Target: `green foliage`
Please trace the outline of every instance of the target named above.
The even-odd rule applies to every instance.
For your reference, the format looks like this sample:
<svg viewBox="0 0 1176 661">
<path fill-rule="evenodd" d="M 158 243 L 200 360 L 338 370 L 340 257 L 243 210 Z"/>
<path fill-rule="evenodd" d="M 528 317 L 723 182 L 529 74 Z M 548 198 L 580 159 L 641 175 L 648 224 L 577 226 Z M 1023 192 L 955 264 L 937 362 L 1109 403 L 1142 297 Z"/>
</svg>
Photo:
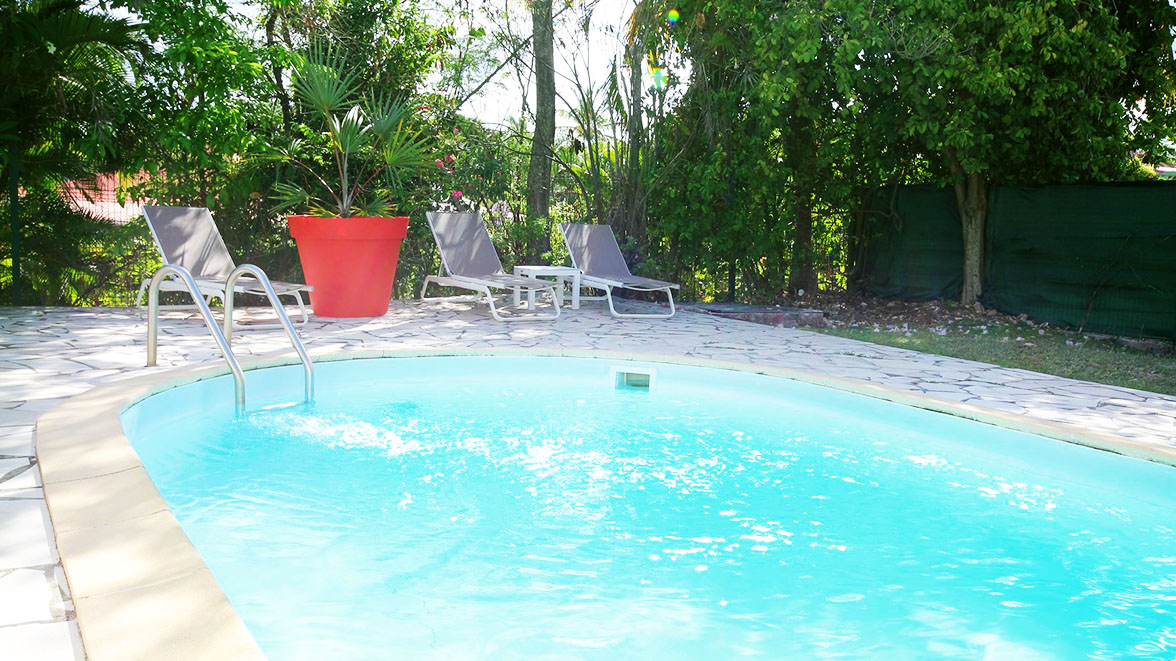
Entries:
<svg viewBox="0 0 1176 661">
<path fill-rule="evenodd" d="M 144 61 L 144 70 L 133 104 L 146 126 L 137 137 L 123 170 L 130 174 L 142 173 L 128 192 L 131 198 L 153 200 L 160 204 L 204 206 L 212 210 L 228 247 L 239 261 L 262 264 L 274 280 L 300 278 L 293 241 L 286 234 L 282 218 L 265 205 L 281 166 L 273 162 L 257 168 L 256 157 L 271 151 L 274 143 L 283 137 L 275 84 L 265 73 L 289 58 L 289 50 L 276 44 L 269 48 L 248 35 L 249 18 L 229 3 L 216 0 L 154 0 L 150 2 L 115 0 L 109 5 L 142 21 L 153 46 Z M 157 258 L 149 250 L 139 268 L 149 270 Z M 134 225 L 147 238 L 145 225 Z"/>
<path fill-rule="evenodd" d="M 1143 152 L 1151 163 L 1170 157 L 1174 102 L 1171 45 L 1176 12 L 1168 3 L 1028 0 L 1006 3 L 948 0 L 787 0 L 774 3 L 696 0 L 674 5 L 683 17 L 674 29 L 648 27 L 658 36 L 655 59 L 681 53 L 691 65 L 691 76 L 672 115 L 658 122 L 658 171 L 651 212 L 651 237 L 666 255 L 659 260 L 703 296 L 723 294 L 770 301 L 784 291 L 786 281 L 796 288 L 798 270 L 814 267 L 822 285 L 840 285 L 852 268 L 847 230 L 864 215 L 874 191 L 900 183 L 955 182 L 979 174 L 979 184 L 1116 180 L 1140 176 L 1131 150 Z M 659 18 L 670 4 L 645 3 L 647 14 Z"/>
<path fill-rule="evenodd" d="M 271 0 L 278 4 L 288 6 L 287 17 L 288 29 L 294 33 L 287 45 L 296 51 L 303 51 L 315 43 L 329 43 L 355 75 L 356 93 L 359 97 L 382 96 L 390 98 L 408 98 L 417 93 L 433 63 L 443 52 L 439 47 L 447 43 L 440 28 L 435 28 L 427 22 L 416 2 L 400 0 L 343 0 L 311 2 L 296 0 Z"/>
<path fill-rule="evenodd" d="M 307 208 L 315 215 L 344 217 L 359 216 L 387 216 L 393 213 L 393 198 L 404 189 L 405 178 L 425 166 L 427 143 L 413 126 L 409 111 L 403 103 L 378 95 L 359 98 L 359 77 L 341 54 L 329 46 L 314 46 L 296 69 L 294 92 L 313 111 L 324 125 L 328 158 L 309 153 L 303 140 L 296 140 L 279 152 L 280 157 L 296 166 L 307 175 L 308 182 L 279 182 L 274 186 L 279 210 Z"/>
<path fill-rule="evenodd" d="M 0 100 L 0 142 L 6 145 L 1 157 L 6 167 L 12 155 L 7 145 L 15 145 L 23 181 L 63 180 L 85 174 L 92 168 L 106 165 L 128 137 L 126 129 L 131 125 L 134 71 L 146 46 L 138 26 L 84 8 L 82 1 L 3 0 L 0 4 Z"/>
<path fill-rule="evenodd" d="M 1171 25 L 1176 22 L 1176 10 L 1166 3 L 1145 1 L 1023 0 L 998 4 L 949 0 L 893 0 L 878 21 L 871 61 L 888 73 L 898 93 L 886 107 L 899 132 L 914 139 L 962 174 L 982 173 L 990 183 L 1037 183 L 1116 179 L 1130 166 L 1130 151 L 1138 148 L 1163 161 L 1172 147 L 1162 140 L 1171 134 L 1173 107 L 1171 69 Z"/>
<path fill-rule="evenodd" d="M 550 219 L 527 218 L 525 187 L 531 138 L 525 117 L 496 128 L 457 114 L 468 95 L 508 74 L 526 76 L 527 39 L 511 33 L 511 11 L 487 13 L 462 3 L 424 8 L 412 0 L 101 0 L 96 3 L 0 0 L 0 140 L 16 140 L 31 207 L 23 215 L 40 301 L 95 301 L 80 273 L 91 273 L 99 287 L 133 287 L 132 280 L 102 277 L 116 254 L 136 276 L 152 266 L 150 254 L 120 247 L 122 237 L 51 203 L 53 182 L 111 169 L 148 175 L 129 193 L 161 203 L 209 206 L 236 257 L 261 264 L 276 278 L 298 279 L 298 261 L 282 215 L 287 208 L 342 215 L 391 213 L 414 217 L 401 256 L 397 295 L 409 295 L 437 259 L 422 213 L 440 208 L 482 212 L 506 264 L 564 259 L 556 223 L 583 219 L 612 223 L 636 272 L 683 281 L 687 296 L 777 302 L 800 289 L 844 286 L 854 269 L 851 238 L 869 235 L 862 219 L 886 205 L 883 191 L 904 183 L 1015 183 L 1136 179 L 1152 176 L 1144 165 L 1170 159 L 1176 103 L 1171 47 L 1176 8 L 1150 0 L 773 0 L 643 0 L 618 36 L 618 58 L 603 82 L 574 74 L 560 84 L 569 128 L 556 134 Z M 594 6 L 572 4 L 557 9 L 587 44 Z M 582 44 L 557 42 L 557 59 L 577 60 Z M 48 239 L 77 243 L 78 252 L 51 249 Z M 681 16 L 673 27 L 664 18 L 671 7 Z"/>
<path fill-rule="evenodd" d="M 136 194 L 162 202 L 219 208 L 218 198 L 242 171 L 249 155 L 263 151 L 277 119 L 272 90 L 264 76 L 267 53 L 242 33 L 245 18 L 231 11 L 227 3 L 214 0 L 157 0 L 129 3 L 128 9 L 145 19 L 149 37 L 157 44 L 147 61 L 147 77 L 140 89 L 140 102 L 151 129 L 139 140 L 135 166 L 152 175 Z"/>
<path fill-rule="evenodd" d="M 889 155 L 872 148 L 869 120 L 862 97 L 872 85 L 862 69 L 859 42 L 848 26 L 846 15 L 860 11 L 861 3 L 804 1 L 767 4 L 755 2 L 694 2 L 677 5 L 683 18 L 673 31 L 661 31 L 663 58 L 680 50 L 689 60 L 693 71 L 674 113 L 658 122 L 657 181 L 651 199 L 651 232 L 679 269 L 665 275 L 680 278 L 700 297 L 727 297 L 777 303 L 788 290 L 843 285 L 847 266 L 846 230 L 868 190 L 904 178 L 918 160 L 904 144 L 890 144 Z"/>
<path fill-rule="evenodd" d="M 107 221 L 86 217 L 66 205 L 53 187 L 32 190 L 21 200 L 24 220 L 24 237 L 22 247 L 22 304 L 45 306 L 83 306 L 130 305 L 142 279 L 150 276 L 151 269 L 158 266 L 155 249 L 142 226 L 113 224 Z M 11 263 L 7 233 L 0 234 L 0 296 L 0 305 L 11 305 Z"/>
<path fill-rule="evenodd" d="M 425 275 L 436 272 L 438 257 L 434 241 L 423 218 L 425 212 L 435 210 L 464 211 L 476 210 L 481 214 L 508 271 L 514 264 L 539 263 L 562 263 L 567 257 L 556 226 L 558 222 L 574 221 L 580 216 L 572 215 L 572 204 L 559 204 L 549 219 L 531 218 L 525 212 L 525 185 L 528 160 L 529 139 L 514 131 L 495 130 L 456 114 L 443 99 L 433 99 L 422 121 L 438 156 L 414 184 L 402 205 L 404 212 L 415 220 L 402 247 L 396 285 L 398 296 L 412 296 Z"/>
<path fill-rule="evenodd" d="M 36 287 L 47 283 L 20 278 L 22 261 L 18 247 L 23 239 L 31 239 L 35 251 L 40 237 L 29 226 L 27 210 L 20 210 L 21 195 L 13 189 L 52 190 L 72 178 L 115 167 L 133 138 L 138 117 L 132 102 L 135 69 L 146 46 L 138 27 L 123 19 L 116 19 L 86 7 L 79 1 L 3 0 L 0 4 L 0 120 L 0 159 L 12 232 L 6 252 L 9 283 L 6 288 L 8 300 L 24 303 L 30 282 Z M 61 270 L 50 265 L 40 273 L 61 273 L 70 264 L 59 264 Z M 69 286 L 50 287 L 66 297 Z"/>
<path fill-rule="evenodd" d="M 863 50 L 881 82 L 893 86 L 894 93 L 880 97 L 879 109 L 892 119 L 889 131 L 920 143 L 943 179 L 954 187 L 962 225 L 964 281 L 960 302 L 971 304 L 982 294 L 987 190 L 994 183 L 1041 183 L 1118 179 L 1131 171 L 1131 149 L 1142 149 L 1154 157 L 1166 158 L 1172 146 L 1161 139 L 1172 132 L 1172 77 L 1162 62 L 1172 63 L 1171 30 L 1176 9 L 1166 3 L 1143 1 L 1025 0 L 995 4 L 976 0 L 892 0 L 874 5 L 878 15 L 865 15 L 858 28 L 870 38 Z"/>
</svg>

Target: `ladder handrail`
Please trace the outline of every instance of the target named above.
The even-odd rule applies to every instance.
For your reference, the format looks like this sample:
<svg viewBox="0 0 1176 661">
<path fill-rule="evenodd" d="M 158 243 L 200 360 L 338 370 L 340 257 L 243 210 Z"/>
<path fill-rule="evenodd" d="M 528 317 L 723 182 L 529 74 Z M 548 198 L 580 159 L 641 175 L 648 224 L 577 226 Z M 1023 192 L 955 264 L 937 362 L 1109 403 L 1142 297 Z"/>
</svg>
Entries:
<svg viewBox="0 0 1176 661">
<path fill-rule="evenodd" d="M 305 402 L 312 402 L 314 397 L 314 379 L 312 362 L 298 336 L 268 277 L 263 270 L 253 264 L 242 264 L 232 270 L 226 281 L 225 288 L 223 334 L 227 344 L 231 347 L 235 288 L 238 279 L 248 273 L 259 281 L 282 326 L 287 334 L 304 367 L 305 375 Z"/>
<path fill-rule="evenodd" d="M 244 374 L 232 350 L 228 341 L 222 333 L 200 291 L 199 287 L 190 272 L 181 266 L 173 264 L 165 264 L 156 271 L 151 280 L 148 296 L 148 317 L 147 366 L 155 366 L 157 362 L 159 289 L 164 279 L 169 273 L 178 276 L 184 283 L 192 297 L 198 310 L 232 372 L 235 385 L 235 400 L 238 413 L 244 412 L 245 392 Z"/>
</svg>

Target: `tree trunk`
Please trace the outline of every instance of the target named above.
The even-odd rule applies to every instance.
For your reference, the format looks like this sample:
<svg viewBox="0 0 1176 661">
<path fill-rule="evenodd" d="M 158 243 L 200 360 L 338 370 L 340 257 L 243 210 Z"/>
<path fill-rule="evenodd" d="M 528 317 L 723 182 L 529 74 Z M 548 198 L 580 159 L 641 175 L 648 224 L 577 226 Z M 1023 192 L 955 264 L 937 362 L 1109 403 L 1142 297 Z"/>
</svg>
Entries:
<svg viewBox="0 0 1176 661">
<path fill-rule="evenodd" d="M 728 262 L 727 281 L 727 301 L 733 304 L 736 300 L 736 291 L 737 281 L 736 276 L 738 265 L 738 258 L 741 251 L 747 244 L 736 235 L 731 237 L 731 251 Z M 728 173 L 726 190 L 720 212 L 720 217 L 732 217 L 736 212 L 735 202 L 736 192 L 736 181 L 734 168 L 729 168 Z"/>
<path fill-rule="evenodd" d="M 284 86 L 284 71 L 277 56 L 271 53 L 272 60 L 271 71 L 281 108 L 283 121 L 283 131 L 285 135 L 292 135 L 291 123 L 292 119 L 291 112 L 291 102 Z M 269 10 L 269 15 L 265 23 L 266 42 L 272 52 L 276 46 L 275 29 L 279 15 L 278 3 L 271 3 Z"/>
<path fill-rule="evenodd" d="M 813 222 L 811 194 L 808 190 L 802 190 L 796 197 L 795 237 L 792 250 L 789 277 L 789 289 L 792 294 L 800 295 L 802 291 L 806 293 L 816 292 L 817 281 L 813 255 Z"/>
<path fill-rule="evenodd" d="M 549 217 L 552 160 L 555 132 L 555 101 L 554 48 L 552 10 L 552 0 L 532 0 L 533 45 L 536 82 L 536 103 L 535 124 L 530 155 L 527 186 L 528 213 L 534 217 Z"/>
<path fill-rule="evenodd" d="M 983 291 L 983 267 L 987 205 L 987 185 L 982 175 L 974 174 L 968 176 L 965 184 L 956 184 L 958 199 L 962 189 L 964 201 L 960 209 L 964 244 L 964 277 L 960 302 L 965 305 L 971 305 L 977 302 Z"/>
<path fill-rule="evenodd" d="M 736 302 L 736 297 L 737 275 L 736 271 L 737 267 L 737 259 L 733 256 L 728 263 L 727 282 L 727 302 L 732 303 Z"/>
<path fill-rule="evenodd" d="M 963 280 L 960 303 L 964 305 L 972 305 L 976 303 L 983 292 L 983 273 L 986 219 L 987 213 L 987 182 L 982 174 L 975 173 L 965 174 L 955 151 L 950 149 L 947 153 L 948 164 L 956 179 L 954 190 L 961 222 L 964 253 Z"/>
<path fill-rule="evenodd" d="M 642 197 L 642 165 L 641 161 L 644 135 L 643 118 L 642 60 L 644 53 L 642 41 L 635 34 L 628 49 L 629 69 L 629 93 L 630 105 L 628 109 L 627 135 L 628 141 L 628 161 L 624 184 L 624 203 L 622 224 L 625 233 L 636 241 L 639 246 L 644 246 L 646 239 L 645 214 L 640 201 Z"/>
<path fill-rule="evenodd" d="M 10 147 L 9 172 L 9 201 L 11 218 L 11 242 L 10 247 L 12 286 L 12 306 L 19 306 L 21 302 L 21 266 L 20 243 L 21 233 L 19 213 L 19 152 L 18 143 L 14 141 Z"/>
<path fill-rule="evenodd" d="M 588 145 L 588 150 L 592 157 L 590 158 L 593 186 L 592 209 L 597 222 L 606 222 L 606 218 L 603 177 L 603 160 L 600 148 L 600 132 L 591 110 L 589 110 L 589 130 L 585 137 Z"/>
<path fill-rule="evenodd" d="M 794 236 L 789 273 L 789 290 L 794 295 L 799 295 L 801 291 L 814 293 L 818 287 L 814 260 L 812 200 L 817 174 L 816 151 L 817 147 L 813 129 L 813 120 L 798 114 L 794 120 L 791 159 L 793 163 L 792 185 L 795 210 Z"/>
</svg>

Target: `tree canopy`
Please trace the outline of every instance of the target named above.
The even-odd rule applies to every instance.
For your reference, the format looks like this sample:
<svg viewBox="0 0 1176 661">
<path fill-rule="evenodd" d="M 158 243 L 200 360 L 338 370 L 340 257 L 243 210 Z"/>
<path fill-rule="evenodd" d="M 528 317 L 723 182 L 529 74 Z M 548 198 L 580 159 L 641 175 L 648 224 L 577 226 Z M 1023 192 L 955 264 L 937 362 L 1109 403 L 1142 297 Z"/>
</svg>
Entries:
<svg viewBox="0 0 1176 661">
<path fill-rule="evenodd" d="M 1153 0 L 682 0 L 641 0 L 621 25 L 588 0 L 551 6 L 400 0 L 103 0 L 97 3 L 0 0 L 0 132 L 9 202 L 39 185 L 113 171 L 125 174 L 122 195 L 212 207 L 231 247 L 284 278 L 296 278 L 298 266 L 283 217 L 297 190 L 313 196 L 305 167 L 272 156 L 299 144 L 304 165 L 329 169 L 338 136 L 299 97 L 298 68 L 319 44 L 329 43 L 355 74 L 353 96 L 374 119 L 372 99 L 397 100 L 411 117 L 426 165 L 396 182 L 396 213 L 412 215 L 431 209 L 477 210 L 485 216 L 508 261 L 560 259 L 562 247 L 552 236 L 556 221 L 585 219 L 614 224 L 637 271 L 682 280 L 692 296 L 776 302 L 822 288 L 846 287 L 855 267 L 853 249 L 884 191 L 904 184 L 935 183 L 955 190 L 964 249 L 965 303 L 980 297 L 987 194 L 992 185 L 1123 180 L 1149 176 L 1144 165 L 1171 159 L 1176 106 L 1172 47 L 1176 8 Z M 420 223 L 413 225 L 401 259 L 405 292 L 436 258 Z M 471 114 L 471 98 L 518 99 L 519 114 L 498 123 Z M 381 152 L 370 144 L 355 152 L 356 171 L 381 171 Z M 586 64 L 603 39 L 613 43 L 605 76 Z M 151 247 L 140 244 L 127 253 L 139 272 L 152 268 Z M 107 245 L 100 225 L 78 224 L 90 233 L 80 243 Z M 11 292 L 12 258 L 0 263 L 0 286 Z M 9 204 L 28 229 L 34 212 Z M 10 255 L 22 236 L 19 223 L 3 253 Z M 128 289 L 138 273 L 110 278 Z M 69 299 L 37 291 L 35 300 Z"/>
<path fill-rule="evenodd" d="M 915 139 L 937 170 L 945 170 L 956 192 L 963 226 L 965 253 L 964 303 L 974 302 L 981 292 L 982 255 L 987 189 L 992 183 L 1037 183 L 1117 179 L 1126 176 L 1134 150 L 1163 157 L 1170 147 L 1162 141 L 1172 133 L 1173 87 L 1170 75 L 1155 68 L 1161 46 L 1171 62 L 1171 28 L 1176 10 L 1164 3 L 1057 0 L 1024 0 L 1002 3 L 944 0 L 895 0 L 883 12 L 865 19 L 878 24 L 874 43 L 875 61 L 890 71 L 896 93 L 882 108 L 895 122 L 895 131 Z"/>
</svg>

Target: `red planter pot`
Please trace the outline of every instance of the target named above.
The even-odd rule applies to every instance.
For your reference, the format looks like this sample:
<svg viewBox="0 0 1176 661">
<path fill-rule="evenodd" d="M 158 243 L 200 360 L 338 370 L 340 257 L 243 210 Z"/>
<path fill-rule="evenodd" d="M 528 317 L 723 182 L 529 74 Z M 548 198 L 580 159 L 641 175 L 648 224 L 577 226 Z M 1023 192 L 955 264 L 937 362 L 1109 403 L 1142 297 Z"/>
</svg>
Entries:
<svg viewBox="0 0 1176 661">
<path fill-rule="evenodd" d="M 310 299 L 315 316 L 349 318 L 383 316 L 388 310 L 401 244 L 407 233 L 409 217 L 380 218 L 374 217 L 328 218 L 309 216 L 288 216 L 290 234 L 295 238 L 307 284 L 311 285 Z"/>
</svg>

